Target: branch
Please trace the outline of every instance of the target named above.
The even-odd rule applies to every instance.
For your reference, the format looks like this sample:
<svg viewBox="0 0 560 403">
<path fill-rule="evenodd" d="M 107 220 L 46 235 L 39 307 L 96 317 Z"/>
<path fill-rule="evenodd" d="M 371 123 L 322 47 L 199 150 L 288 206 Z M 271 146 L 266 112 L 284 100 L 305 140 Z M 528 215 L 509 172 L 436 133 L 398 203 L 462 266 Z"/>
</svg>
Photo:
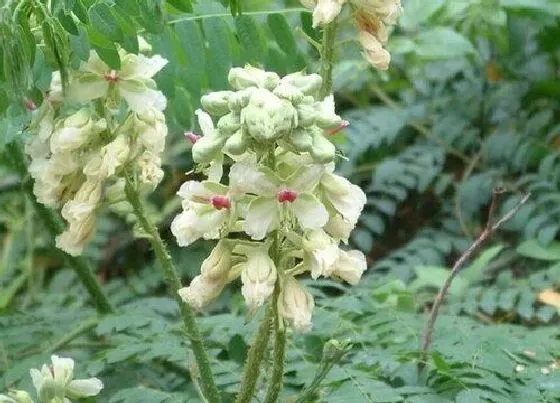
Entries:
<svg viewBox="0 0 560 403">
<path fill-rule="evenodd" d="M 503 189 L 495 189 L 493 195 L 486 227 L 477 239 L 471 245 L 459 258 L 455 263 L 449 275 L 439 291 L 435 299 L 429 316 L 426 322 L 422 339 L 421 353 L 419 363 L 419 368 L 423 367 L 426 361 L 428 350 L 432 340 L 432 336 L 439 309 L 454 279 L 477 250 L 505 223 L 512 218 L 527 201 L 531 195 L 528 192 L 516 205 L 501 218 L 497 222 L 493 224 L 493 217 L 499 195 L 503 193 Z"/>
</svg>

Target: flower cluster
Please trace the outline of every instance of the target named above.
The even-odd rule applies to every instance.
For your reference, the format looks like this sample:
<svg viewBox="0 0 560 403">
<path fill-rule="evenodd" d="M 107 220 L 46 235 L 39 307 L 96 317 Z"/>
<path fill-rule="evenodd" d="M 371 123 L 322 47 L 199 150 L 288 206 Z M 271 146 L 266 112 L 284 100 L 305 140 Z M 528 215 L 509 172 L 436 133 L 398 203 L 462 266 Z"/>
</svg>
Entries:
<svg viewBox="0 0 560 403">
<path fill-rule="evenodd" d="M 208 258 L 203 262 L 200 275 L 194 278 L 189 286 L 178 291 L 184 301 L 199 309 L 218 295 L 227 283 L 241 277 L 242 293 L 251 312 L 263 305 L 278 286 L 278 311 L 297 331 L 310 328 L 314 303 L 311 294 L 294 277 L 309 271 L 314 279 L 321 276 L 341 279 L 356 285 L 366 268 L 365 256 L 361 252 L 341 249 L 339 244 L 347 243 L 350 232 L 354 227 L 366 201 L 362 190 L 334 172 L 335 146 L 325 137 L 349 124 L 335 114 L 333 96 L 318 100 L 317 93 L 322 81 L 319 75 L 296 73 L 283 77 L 251 67 L 231 69 L 229 76 L 230 85 L 237 91 L 212 92 L 201 99 L 206 112 L 197 110 L 198 117 L 203 136 L 189 135 L 193 142 L 193 159 L 208 177 L 206 181 L 186 181 L 177 193 L 182 199 L 182 212 L 173 220 L 171 228 L 180 246 L 186 246 L 201 238 L 220 240 Z M 222 166 L 226 159 L 232 162 L 226 184 L 221 183 L 223 175 Z M 246 237 L 228 237 L 234 233 L 246 233 Z M 218 119 L 215 127 L 211 115 Z"/>
<path fill-rule="evenodd" d="M 96 211 L 103 199 L 114 203 L 108 196 L 122 194 L 124 183 L 121 177 L 125 169 L 135 169 L 141 183 L 154 187 L 162 180 L 161 155 L 164 149 L 167 128 L 162 110 L 166 107 L 165 97 L 158 91 L 152 78 L 167 62 L 159 56 L 148 57 L 121 52 L 121 71 L 111 70 L 92 50 L 88 62 L 82 62 L 79 69 L 71 73 L 68 94 L 63 95 L 58 71 L 53 74 L 50 90 L 40 108 L 36 110 L 30 129 L 33 137 L 26 147 L 27 154 L 31 157 L 30 174 L 35 179 L 34 192 L 38 201 L 50 207 L 61 208 L 61 213 L 67 224 L 67 229 L 56 238 L 56 246 L 73 255 L 80 255 L 94 231 Z M 121 98 L 126 102 L 126 109 L 121 107 Z"/>
<path fill-rule="evenodd" d="M 73 380 L 74 362 L 71 358 L 63 358 L 52 354 L 51 359 L 52 364 L 48 365 L 44 364 L 40 370 L 34 369 L 30 369 L 30 374 L 37 393 L 38 402 L 43 403 L 71 403 L 71 399 L 77 399 L 94 396 L 98 395 L 103 388 L 103 384 L 98 378 L 94 378 Z M 0 395 L 0 402 L 13 403 L 33 403 L 33 400 L 27 392 L 19 390 L 10 390 L 7 395 Z"/>
<path fill-rule="evenodd" d="M 373 66 L 381 70 L 387 70 L 390 62 L 390 53 L 382 47 L 387 43 L 389 35 L 387 25 L 395 25 L 402 11 L 401 0 L 300 0 L 303 5 L 308 8 L 313 10 L 313 26 L 322 26 L 331 22 L 338 16 L 342 9 L 344 3 L 349 3 L 352 10 L 355 21 L 359 31 L 359 40 L 363 48 L 362 56 Z"/>
</svg>

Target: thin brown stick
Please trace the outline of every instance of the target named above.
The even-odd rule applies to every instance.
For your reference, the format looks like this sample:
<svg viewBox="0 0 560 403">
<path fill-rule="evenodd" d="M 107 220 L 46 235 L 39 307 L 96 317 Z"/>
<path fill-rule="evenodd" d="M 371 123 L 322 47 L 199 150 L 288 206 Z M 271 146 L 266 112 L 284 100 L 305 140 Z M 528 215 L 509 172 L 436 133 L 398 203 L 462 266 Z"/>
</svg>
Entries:
<svg viewBox="0 0 560 403">
<path fill-rule="evenodd" d="M 493 197 L 491 202 L 487 224 L 483 232 L 459 258 L 455 263 L 449 275 L 439 291 L 435 299 L 424 329 L 422 339 L 421 353 L 419 363 L 419 368 L 423 368 L 426 362 L 428 350 L 432 340 L 432 336 L 439 309 L 454 279 L 459 273 L 464 266 L 478 249 L 506 222 L 512 218 L 527 201 L 531 195 L 528 192 L 516 205 L 495 223 L 493 225 L 493 216 L 499 196 L 503 193 L 503 189 L 496 189 L 493 193 Z"/>
</svg>

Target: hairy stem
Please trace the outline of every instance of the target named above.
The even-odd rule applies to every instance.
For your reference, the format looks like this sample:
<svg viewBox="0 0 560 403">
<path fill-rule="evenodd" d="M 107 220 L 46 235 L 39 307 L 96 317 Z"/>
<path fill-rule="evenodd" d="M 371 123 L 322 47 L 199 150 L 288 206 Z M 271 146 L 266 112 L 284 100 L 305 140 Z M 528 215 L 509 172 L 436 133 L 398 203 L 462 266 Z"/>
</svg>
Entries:
<svg viewBox="0 0 560 403">
<path fill-rule="evenodd" d="M 440 307 L 454 279 L 477 250 L 506 222 L 512 218 L 527 201 L 531 194 L 526 194 L 514 207 L 495 223 L 493 223 L 493 214 L 496 208 L 498 191 L 494 191 L 493 198 L 490 206 L 490 210 L 486 227 L 476 240 L 470 246 L 459 258 L 455 263 L 450 273 L 438 293 L 435 299 L 430 313 L 426 321 L 422 339 L 420 359 L 418 365 L 421 370 L 425 366 L 429 347 L 431 343 L 433 331 Z"/>
<path fill-rule="evenodd" d="M 286 334 L 286 330 L 282 323 L 282 319 L 278 313 L 278 299 L 280 291 L 279 280 L 276 285 L 273 296 L 273 308 L 275 316 L 274 324 L 275 336 L 275 343 L 273 357 L 273 365 L 271 377 L 267 391 L 265 401 L 265 403 L 272 403 L 277 401 L 283 386 L 284 363 L 285 359 Z"/>
<path fill-rule="evenodd" d="M 33 184 L 32 179 L 27 175 L 26 159 L 21 146 L 15 142 L 9 145 L 9 151 L 12 161 L 16 168 L 23 178 L 22 187 L 30 201 L 32 202 L 34 210 L 43 222 L 53 238 L 64 231 L 64 226 L 57 214 L 37 201 L 33 191 Z M 98 312 L 102 314 L 116 312 L 103 291 L 94 274 L 92 269 L 84 258 L 69 255 L 60 251 L 63 255 L 69 266 L 73 269 L 91 297 Z"/>
<path fill-rule="evenodd" d="M 219 402 L 220 398 L 219 392 L 213 378 L 209 359 L 204 346 L 200 332 L 196 323 L 194 314 L 192 308 L 180 298 L 177 292 L 182 286 L 179 276 L 164 242 L 161 238 L 158 230 L 154 224 L 148 217 L 145 211 L 144 205 L 137 190 L 135 178 L 130 175 L 126 175 L 125 190 L 126 195 L 142 228 L 150 237 L 151 245 L 162 268 L 169 292 L 176 301 L 180 309 L 184 324 L 184 333 L 190 342 L 200 376 L 200 384 L 205 399 L 210 403 Z"/>
<path fill-rule="evenodd" d="M 260 367 L 270 336 L 271 320 L 273 315 L 274 309 L 271 304 L 266 311 L 263 319 L 257 331 L 255 339 L 250 348 L 244 368 L 244 372 L 239 393 L 236 399 L 236 403 L 250 402 L 256 388 L 257 381 L 259 377 Z"/>
<path fill-rule="evenodd" d="M 320 74 L 323 80 L 319 95 L 322 100 L 332 92 L 332 73 L 334 64 L 336 29 L 336 23 L 334 20 L 324 28 L 323 33 L 321 56 L 321 63 Z"/>
</svg>

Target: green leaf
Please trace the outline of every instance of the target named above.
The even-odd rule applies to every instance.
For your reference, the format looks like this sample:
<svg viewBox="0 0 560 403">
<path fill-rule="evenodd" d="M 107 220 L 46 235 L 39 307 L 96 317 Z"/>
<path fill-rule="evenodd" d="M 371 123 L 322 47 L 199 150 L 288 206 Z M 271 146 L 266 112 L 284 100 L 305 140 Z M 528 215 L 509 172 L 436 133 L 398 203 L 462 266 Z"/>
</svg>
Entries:
<svg viewBox="0 0 560 403">
<path fill-rule="evenodd" d="M 227 76 L 232 64 L 232 50 L 230 42 L 230 32 L 227 23 L 221 18 L 208 18 L 203 20 L 203 27 L 205 38 L 208 44 L 207 53 L 207 59 L 209 62 L 206 66 L 211 88 L 215 90 L 223 89 L 227 88 Z"/>
<path fill-rule="evenodd" d="M 522 8 L 538 10 L 549 12 L 551 8 L 549 1 L 545 0 L 500 0 L 500 6 L 507 8 L 519 8 L 524 9 Z"/>
<path fill-rule="evenodd" d="M 116 41 L 121 41 L 123 37 L 123 33 L 120 27 L 117 19 L 113 13 L 112 9 L 104 3 L 97 3 L 90 8 L 88 12 L 89 19 L 92 27 L 109 39 Z"/>
<path fill-rule="evenodd" d="M 403 15 L 399 18 L 399 24 L 406 28 L 410 28 L 424 23 L 433 15 L 445 4 L 445 0 L 432 0 L 428 1 L 422 0 L 410 0 L 406 2 Z"/>
<path fill-rule="evenodd" d="M 171 397 L 168 393 L 158 390 L 142 387 L 136 387 L 134 388 L 129 388 L 121 390 L 111 397 L 108 403 L 161 403 L 167 400 Z"/>
<path fill-rule="evenodd" d="M 73 35 L 78 35 L 78 28 L 73 19 L 71 15 L 64 13 L 62 10 L 58 13 L 57 17 L 62 26 L 64 27 L 66 31 Z"/>
<path fill-rule="evenodd" d="M 414 268 L 417 277 L 409 286 L 411 290 L 418 290 L 425 287 L 430 287 L 438 289 L 442 286 L 447 278 L 450 274 L 450 270 L 446 268 L 433 266 L 418 266 Z M 469 284 L 466 280 L 461 278 L 458 276 L 453 281 L 449 289 L 449 293 L 456 295 L 462 295 L 468 288 Z"/>
<path fill-rule="evenodd" d="M 516 251 L 522 256 L 539 260 L 551 261 L 555 261 L 560 260 L 560 241 L 552 241 L 549 245 L 545 247 L 541 244 L 535 239 L 531 239 L 526 241 L 519 245 Z"/>
<path fill-rule="evenodd" d="M 171 5 L 178 10 L 184 12 L 188 13 L 192 13 L 193 11 L 192 4 L 191 0 L 167 0 L 167 3 Z"/>
<path fill-rule="evenodd" d="M 284 15 L 279 13 L 277 14 L 270 14 L 267 18 L 267 22 L 273 36 L 281 50 L 285 52 L 289 56 L 295 56 L 298 51 L 295 39 L 293 35 L 293 31 L 286 19 Z"/>
<path fill-rule="evenodd" d="M 471 43 L 466 37 L 449 27 L 436 27 L 425 31 L 420 32 L 415 39 L 416 45 L 414 50 L 418 56 L 429 60 L 456 58 L 474 53 L 475 49 Z"/>
<path fill-rule="evenodd" d="M 176 36 L 187 58 L 189 73 L 193 73 L 199 75 L 201 75 L 205 67 L 205 59 L 203 38 L 198 24 L 193 21 L 182 21 L 174 25 Z"/>
<path fill-rule="evenodd" d="M 243 49 L 247 59 L 250 63 L 257 64 L 261 63 L 266 54 L 266 45 L 258 27 L 253 17 L 246 15 L 240 15 L 235 18 L 235 23 L 238 39 Z"/>
<path fill-rule="evenodd" d="M 459 276 L 463 278 L 471 284 L 475 282 L 480 281 L 483 277 L 483 269 L 503 250 L 504 246 L 503 245 L 499 245 L 487 249 L 482 252 L 478 258 L 461 272 Z"/>
<path fill-rule="evenodd" d="M 114 43 L 98 32 L 94 29 L 88 26 L 88 35 L 90 39 L 91 43 L 101 59 L 112 69 L 119 70 L 121 65 L 120 61 L 120 57 L 117 49 Z"/>
</svg>

